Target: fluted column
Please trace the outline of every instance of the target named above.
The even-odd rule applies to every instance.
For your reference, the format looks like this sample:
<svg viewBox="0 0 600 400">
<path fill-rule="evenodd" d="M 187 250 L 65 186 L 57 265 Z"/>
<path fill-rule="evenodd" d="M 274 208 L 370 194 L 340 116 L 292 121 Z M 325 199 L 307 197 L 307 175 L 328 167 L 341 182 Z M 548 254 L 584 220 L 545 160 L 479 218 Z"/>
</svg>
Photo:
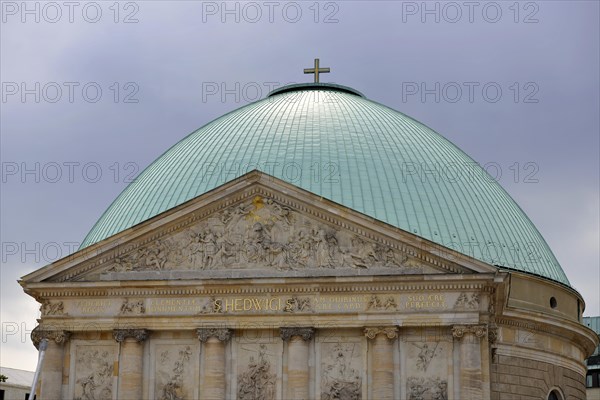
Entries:
<svg viewBox="0 0 600 400">
<path fill-rule="evenodd" d="M 398 329 L 395 327 L 367 327 L 364 332 L 367 338 L 372 341 L 370 348 L 371 384 L 372 388 L 371 393 L 371 398 L 375 399 L 388 400 L 394 399 L 394 361 L 393 357 L 394 351 L 394 341 L 398 335 Z"/>
<path fill-rule="evenodd" d="M 143 342 L 148 338 L 148 331 L 144 329 L 118 329 L 113 331 L 113 337 L 120 345 L 118 375 L 118 387 L 117 392 L 119 400 L 138 400 L 142 398 L 143 376 Z"/>
<path fill-rule="evenodd" d="M 285 398 L 292 400 L 305 400 L 309 399 L 310 384 L 309 367 L 309 343 L 314 335 L 314 329 L 307 327 L 287 327 L 280 329 L 280 335 L 283 341 L 287 342 L 288 357 L 287 366 L 287 383 L 285 391 L 286 395 Z"/>
<path fill-rule="evenodd" d="M 460 377 L 460 398 L 466 400 L 479 400 L 484 398 L 481 350 L 481 338 L 486 337 L 487 326 L 483 325 L 455 325 L 452 329 L 452 333 L 455 340 L 459 341 L 460 351 L 460 367 L 459 371 Z"/>
<path fill-rule="evenodd" d="M 232 330 L 219 328 L 202 328 L 197 330 L 198 338 L 203 344 L 202 357 L 204 372 L 200 384 L 200 398 L 208 400 L 226 400 L 226 360 L 225 343 L 231 338 Z"/>
<path fill-rule="evenodd" d="M 45 399 L 59 399 L 63 398 L 62 393 L 63 369 L 64 355 L 64 345 L 70 338 L 70 332 L 59 330 L 49 330 L 45 331 L 38 326 L 32 331 L 31 336 L 32 341 L 37 348 L 42 339 L 47 339 L 48 343 L 41 372 L 40 398 Z"/>
</svg>

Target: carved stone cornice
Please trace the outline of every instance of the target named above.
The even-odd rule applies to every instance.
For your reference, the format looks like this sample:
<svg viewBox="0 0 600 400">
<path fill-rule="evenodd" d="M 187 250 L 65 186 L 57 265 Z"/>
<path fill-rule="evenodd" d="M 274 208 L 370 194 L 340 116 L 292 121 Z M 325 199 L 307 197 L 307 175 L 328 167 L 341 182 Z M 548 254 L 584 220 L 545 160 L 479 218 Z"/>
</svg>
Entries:
<svg viewBox="0 0 600 400">
<path fill-rule="evenodd" d="M 148 338 L 149 334 L 148 330 L 144 329 L 114 329 L 113 332 L 113 338 L 119 343 L 123 342 L 128 338 L 134 338 L 137 343 L 145 341 Z"/>
<path fill-rule="evenodd" d="M 141 297 L 164 296 L 201 296 L 270 294 L 273 290 L 273 284 L 236 286 L 231 289 L 221 287 L 213 288 L 209 285 L 201 287 L 195 287 L 187 281 L 170 281 L 168 286 L 147 287 L 115 288 L 111 282 L 95 282 L 95 286 L 82 288 L 48 288 L 40 289 L 40 293 L 45 297 L 75 298 L 90 297 L 118 297 L 137 296 Z M 455 281 L 442 280 L 438 281 L 433 280 L 424 282 L 403 282 L 400 275 L 397 282 L 383 284 L 378 282 L 374 282 L 370 279 L 366 282 L 364 276 L 348 276 L 355 281 L 343 284 L 333 278 L 325 276 L 319 278 L 321 283 L 316 293 L 339 293 L 352 292 L 381 293 L 388 294 L 392 292 L 402 293 L 406 292 L 467 290 L 472 291 L 482 290 L 485 286 L 484 279 L 472 273 L 472 276 L 463 275 Z M 289 284 L 285 287 L 287 293 L 307 295 L 306 284 L 293 285 Z M 314 277 L 303 277 L 309 280 L 314 280 Z M 431 275 L 433 279 L 437 275 Z M 141 285 L 145 281 L 139 281 Z"/>
<path fill-rule="evenodd" d="M 223 342 L 229 341 L 233 333 L 233 330 L 225 328 L 198 328 L 197 331 L 198 339 L 202 342 L 206 342 L 209 338 L 214 337 Z"/>
<path fill-rule="evenodd" d="M 281 327 L 280 330 L 280 336 L 283 341 L 289 341 L 292 337 L 297 336 L 301 338 L 306 342 L 310 341 L 313 337 L 316 329 L 309 327 Z"/>
<path fill-rule="evenodd" d="M 394 339 L 398 337 L 398 327 L 368 327 L 364 329 L 365 336 L 369 339 L 374 339 L 381 334 L 386 336 L 390 340 Z"/>
<path fill-rule="evenodd" d="M 486 325 L 454 325 L 452 328 L 452 334 L 454 338 L 461 339 L 466 335 L 473 335 L 478 338 L 482 338 L 486 335 L 488 330 Z"/>
<path fill-rule="evenodd" d="M 45 330 L 38 325 L 38 326 L 33 329 L 31 333 L 31 339 L 35 347 L 39 348 L 40 341 L 43 339 L 47 339 L 49 341 L 53 341 L 57 344 L 63 344 L 68 341 L 72 333 L 67 331 L 61 330 L 55 330 L 53 329 Z"/>
</svg>

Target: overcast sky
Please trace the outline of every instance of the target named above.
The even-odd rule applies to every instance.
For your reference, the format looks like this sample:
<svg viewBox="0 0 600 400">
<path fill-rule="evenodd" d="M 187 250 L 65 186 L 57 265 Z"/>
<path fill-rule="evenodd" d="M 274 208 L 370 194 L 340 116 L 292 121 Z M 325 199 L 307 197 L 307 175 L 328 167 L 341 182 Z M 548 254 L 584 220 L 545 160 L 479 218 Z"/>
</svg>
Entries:
<svg viewBox="0 0 600 400">
<path fill-rule="evenodd" d="M 445 136 L 491 172 L 534 222 L 554 252 L 570 280 L 587 302 L 585 315 L 600 315 L 599 205 L 599 87 L 599 6 L 597 1 L 469 2 L 344 1 L 334 2 L 238 2 L 162 1 L 48 3 L 1 1 L 1 150 L 2 164 L 1 219 L 2 266 L 0 271 L 2 336 L 0 356 L 1 366 L 34 370 L 38 354 L 27 337 L 39 317 L 38 304 L 23 292 L 16 279 L 71 252 L 128 182 L 178 140 L 218 116 L 265 96 L 271 86 L 312 80 L 301 73 L 317 56 L 332 72 L 321 79 L 353 87 L 370 98 L 412 116 Z"/>
</svg>

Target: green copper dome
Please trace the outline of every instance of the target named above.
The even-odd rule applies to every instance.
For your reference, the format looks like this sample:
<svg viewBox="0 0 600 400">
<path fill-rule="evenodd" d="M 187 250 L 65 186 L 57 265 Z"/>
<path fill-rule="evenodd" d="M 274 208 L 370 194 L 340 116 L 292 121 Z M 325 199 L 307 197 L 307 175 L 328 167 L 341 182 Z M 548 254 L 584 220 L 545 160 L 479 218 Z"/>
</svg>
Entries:
<svg viewBox="0 0 600 400">
<path fill-rule="evenodd" d="M 330 84 L 305 84 L 279 89 L 263 100 L 244 106 L 209 123 L 177 143 L 142 172 L 117 198 L 98 221 L 83 241 L 81 248 L 89 246 L 209 191 L 250 171 L 256 169 L 379 220 L 490 264 L 535 274 L 569 285 L 568 279 L 543 238 L 525 214 L 497 182 L 456 146 L 428 127 L 401 113 L 369 100 L 353 89 Z"/>
</svg>

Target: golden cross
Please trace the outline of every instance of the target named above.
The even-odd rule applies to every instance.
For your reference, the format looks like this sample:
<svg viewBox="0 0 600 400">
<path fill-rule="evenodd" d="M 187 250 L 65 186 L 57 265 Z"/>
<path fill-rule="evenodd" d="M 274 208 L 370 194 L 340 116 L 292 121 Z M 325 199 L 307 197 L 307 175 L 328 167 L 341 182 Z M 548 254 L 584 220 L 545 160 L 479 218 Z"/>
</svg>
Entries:
<svg viewBox="0 0 600 400">
<path fill-rule="evenodd" d="M 304 69 L 304 73 L 307 74 L 314 74 L 314 81 L 315 83 L 319 83 L 319 73 L 328 73 L 330 72 L 330 68 L 319 68 L 319 60 L 317 57 L 314 61 L 314 68 L 308 68 Z"/>
</svg>

